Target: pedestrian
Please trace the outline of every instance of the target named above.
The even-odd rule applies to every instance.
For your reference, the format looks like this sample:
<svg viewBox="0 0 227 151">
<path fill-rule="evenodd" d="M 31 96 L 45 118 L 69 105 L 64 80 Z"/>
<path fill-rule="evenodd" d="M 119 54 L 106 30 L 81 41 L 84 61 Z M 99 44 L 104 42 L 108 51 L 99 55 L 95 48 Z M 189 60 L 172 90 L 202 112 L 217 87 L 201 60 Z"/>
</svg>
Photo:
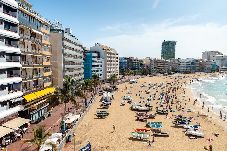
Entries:
<svg viewBox="0 0 227 151">
<path fill-rule="evenodd" d="M 209 106 L 208 108 L 208 113 L 209 111 Z"/>
<path fill-rule="evenodd" d="M 151 145 L 151 141 L 149 139 L 148 144 L 149 148 Z"/>
<path fill-rule="evenodd" d="M 222 121 L 226 121 L 226 117 L 227 118 L 225 113 L 224 118 L 224 120 Z"/>
<path fill-rule="evenodd" d="M 153 135 L 152 142 L 153 144 L 154 140 L 155 142 L 154 137 Z"/>
<path fill-rule="evenodd" d="M 205 104 L 203 101 L 202 110 L 204 108 Z"/>
<path fill-rule="evenodd" d="M 222 112 L 220 110 L 220 119 L 222 119 Z"/>
<path fill-rule="evenodd" d="M 209 151 L 212 151 L 213 149 L 212 145 L 209 145 Z"/>
<path fill-rule="evenodd" d="M 113 133 L 115 130 L 115 125 L 113 125 Z"/>
</svg>

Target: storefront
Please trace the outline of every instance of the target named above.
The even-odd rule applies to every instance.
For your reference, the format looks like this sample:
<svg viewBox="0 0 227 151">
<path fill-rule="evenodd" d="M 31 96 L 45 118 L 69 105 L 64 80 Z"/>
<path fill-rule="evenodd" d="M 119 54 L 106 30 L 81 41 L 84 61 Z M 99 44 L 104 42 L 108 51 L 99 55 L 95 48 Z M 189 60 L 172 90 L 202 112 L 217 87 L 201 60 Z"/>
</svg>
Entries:
<svg viewBox="0 0 227 151">
<path fill-rule="evenodd" d="M 56 88 L 46 88 L 46 89 L 29 94 L 24 96 L 25 102 L 26 102 L 25 106 L 26 106 L 23 112 L 20 112 L 20 116 L 24 117 L 29 118 L 31 123 L 35 123 L 39 122 L 47 117 L 49 114 L 48 115 L 49 109 L 49 105 L 48 98 L 54 93 L 55 89 Z"/>
</svg>

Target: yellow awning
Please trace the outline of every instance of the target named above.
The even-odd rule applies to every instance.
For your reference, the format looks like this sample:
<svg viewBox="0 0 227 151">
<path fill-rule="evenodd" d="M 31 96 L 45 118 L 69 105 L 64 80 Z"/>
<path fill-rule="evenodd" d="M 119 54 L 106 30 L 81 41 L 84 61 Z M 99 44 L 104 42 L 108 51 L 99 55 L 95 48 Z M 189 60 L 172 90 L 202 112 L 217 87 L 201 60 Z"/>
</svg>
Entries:
<svg viewBox="0 0 227 151">
<path fill-rule="evenodd" d="M 54 93 L 55 89 L 56 88 L 46 88 L 46 89 L 35 92 L 27 95 L 23 96 L 25 98 L 26 102 L 30 102 L 36 99 L 40 98 L 49 94 L 50 94 Z"/>
</svg>

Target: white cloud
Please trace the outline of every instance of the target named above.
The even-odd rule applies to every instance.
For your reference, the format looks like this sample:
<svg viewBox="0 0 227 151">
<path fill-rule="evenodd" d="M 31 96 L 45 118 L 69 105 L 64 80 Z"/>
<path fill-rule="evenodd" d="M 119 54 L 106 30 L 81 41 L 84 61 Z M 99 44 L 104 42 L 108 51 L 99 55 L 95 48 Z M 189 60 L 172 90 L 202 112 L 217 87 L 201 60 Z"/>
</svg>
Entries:
<svg viewBox="0 0 227 151">
<path fill-rule="evenodd" d="M 173 40 L 177 41 L 176 50 L 176 57 L 184 58 L 191 57 L 197 58 L 201 58 L 202 51 L 209 50 L 217 50 L 227 54 L 227 25 L 221 25 L 213 23 L 199 24 L 177 25 L 172 24 L 168 22 L 152 25 L 138 25 L 135 29 L 140 31 L 129 33 L 131 34 L 125 33 L 118 34 L 114 36 L 105 37 L 96 39 L 95 43 L 96 41 L 110 46 L 114 48 L 119 52 L 120 56 L 124 56 L 145 57 L 149 56 L 150 57 L 160 57 L 161 48 L 161 44 L 163 40 Z M 122 28 L 118 27 L 119 31 Z"/>
<path fill-rule="evenodd" d="M 153 9 L 157 8 L 160 2 L 160 0 L 154 0 L 152 7 Z"/>
</svg>

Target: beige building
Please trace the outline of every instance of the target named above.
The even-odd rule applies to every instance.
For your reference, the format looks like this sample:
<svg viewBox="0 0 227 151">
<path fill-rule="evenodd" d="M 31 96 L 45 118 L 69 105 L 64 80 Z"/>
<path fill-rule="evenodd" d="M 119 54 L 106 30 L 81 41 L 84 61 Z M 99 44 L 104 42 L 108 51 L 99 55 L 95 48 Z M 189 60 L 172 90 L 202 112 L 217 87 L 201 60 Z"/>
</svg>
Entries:
<svg viewBox="0 0 227 151">
<path fill-rule="evenodd" d="M 52 64 L 53 78 L 53 82 L 54 86 L 58 87 L 62 87 L 63 85 L 63 80 L 65 76 L 69 76 L 73 78 L 78 81 L 80 81 L 84 79 L 84 73 L 83 56 L 84 48 L 80 42 L 78 40 L 72 33 L 70 29 L 70 28 L 63 29 L 62 25 L 59 23 L 54 23 L 56 24 L 52 24 L 51 28 L 50 41 L 52 45 L 52 61 L 51 59 Z"/>
<path fill-rule="evenodd" d="M 100 57 L 104 60 L 103 73 L 103 79 L 105 80 L 109 78 L 110 78 L 111 75 L 116 75 L 118 78 L 119 74 L 119 56 L 116 50 L 107 46 L 99 44 L 100 43 L 96 43 L 95 46 L 91 47 L 90 50 L 91 51 L 95 52 L 99 52 L 100 53 Z"/>
<path fill-rule="evenodd" d="M 51 61 L 50 63 L 51 57 L 51 46 L 49 40 L 50 29 L 50 25 L 48 21 L 43 18 L 36 12 L 32 9 L 32 5 L 25 0 L 17 0 L 19 5 L 18 17 L 19 23 L 19 32 L 20 38 L 19 45 L 21 52 L 21 60 L 22 68 L 21 72 L 22 82 L 22 91 L 24 94 L 24 104 L 25 110 L 21 114 L 25 117 L 30 118 L 31 122 L 36 122 L 43 118 L 43 117 L 47 111 L 48 105 L 47 99 L 51 93 L 55 90 L 52 87 L 52 80 Z"/>
</svg>

